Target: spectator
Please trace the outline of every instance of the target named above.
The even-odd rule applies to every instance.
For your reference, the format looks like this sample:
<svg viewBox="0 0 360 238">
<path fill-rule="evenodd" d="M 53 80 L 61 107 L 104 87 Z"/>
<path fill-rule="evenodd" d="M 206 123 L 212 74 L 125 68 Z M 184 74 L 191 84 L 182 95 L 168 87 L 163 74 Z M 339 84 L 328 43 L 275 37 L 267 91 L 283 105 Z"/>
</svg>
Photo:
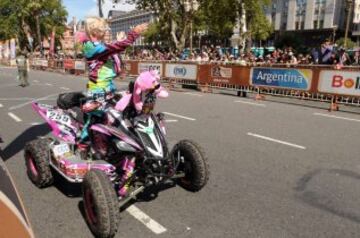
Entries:
<svg viewBox="0 0 360 238">
<path fill-rule="evenodd" d="M 351 64 L 351 60 L 348 54 L 347 54 L 345 49 L 344 48 L 340 48 L 339 53 L 339 64 L 342 66 L 346 65 L 350 65 Z"/>
<path fill-rule="evenodd" d="M 321 46 L 321 63 L 324 64 L 331 64 L 331 60 L 330 59 L 332 55 L 334 46 L 331 44 L 329 39 L 327 39 Z"/>
</svg>

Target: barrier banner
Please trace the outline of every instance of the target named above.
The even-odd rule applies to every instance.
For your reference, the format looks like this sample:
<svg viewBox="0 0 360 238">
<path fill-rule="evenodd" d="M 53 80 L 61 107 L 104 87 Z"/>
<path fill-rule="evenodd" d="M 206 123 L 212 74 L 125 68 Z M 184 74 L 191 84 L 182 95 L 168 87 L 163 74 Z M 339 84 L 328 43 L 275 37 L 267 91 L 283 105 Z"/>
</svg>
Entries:
<svg viewBox="0 0 360 238">
<path fill-rule="evenodd" d="M 157 70 L 160 74 L 162 77 L 163 75 L 163 67 L 162 63 L 139 63 L 138 66 L 138 74 L 142 73 L 141 72 L 153 70 Z"/>
<path fill-rule="evenodd" d="M 214 78 L 231 78 L 232 76 L 232 68 L 228 68 L 217 65 L 216 65 L 211 68 L 211 76 Z"/>
<path fill-rule="evenodd" d="M 325 70 L 320 71 L 318 90 L 321 92 L 326 93 L 346 95 L 356 96 L 360 96 L 360 71 L 345 71 Z"/>
<path fill-rule="evenodd" d="M 85 62 L 83 61 L 75 61 L 75 65 L 74 66 L 76 70 L 81 70 L 85 71 Z"/>
<path fill-rule="evenodd" d="M 165 69 L 166 67 L 165 73 L 165 77 L 172 78 L 180 79 L 195 80 L 197 79 L 197 65 L 183 64 L 166 64 Z"/>
<path fill-rule="evenodd" d="M 64 67 L 64 69 L 74 69 L 75 67 L 74 63 L 75 64 L 74 60 L 70 59 L 64 59 L 63 63 Z"/>
<path fill-rule="evenodd" d="M 44 67 L 48 67 L 48 61 L 46 60 L 40 60 L 40 66 Z"/>
<path fill-rule="evenodd" d="M 272 87 L 289 89 L 302 90 L 309 90 L 311 86 L 311 83 L 313 75 L 312 70 L 308 69 L 296 69 L 274 68 L 262 68 L 256 67 L 251 69 L 250 78 L 251 84 L 257 86 Z"/>
</svg>

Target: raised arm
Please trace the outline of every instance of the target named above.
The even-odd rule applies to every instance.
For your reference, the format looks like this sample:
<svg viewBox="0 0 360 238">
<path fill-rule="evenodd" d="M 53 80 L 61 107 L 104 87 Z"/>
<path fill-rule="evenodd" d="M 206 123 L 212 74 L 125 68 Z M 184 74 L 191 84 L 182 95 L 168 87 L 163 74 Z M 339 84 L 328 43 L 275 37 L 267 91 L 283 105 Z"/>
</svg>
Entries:
<svg viewBox="0 0 360 238">
<path fill-rule="evenodd" d="M 110 54 L 111 55 L 125 51 L 126 48 L 134 43 L 135 41 L 140 35 L 142 33 L 148 28 L 148 24 L 144 23 L 135 27 L 131 32 L 129 32 L 126 39 L 121 41 L 117 41 L 113 43 L 110 44 L 100 45 L 94 48 L 93 48 L 90 53 L 89 51 L 87 56 L 88 60 L 97 59 L 107 58 Z"/>
</svg>

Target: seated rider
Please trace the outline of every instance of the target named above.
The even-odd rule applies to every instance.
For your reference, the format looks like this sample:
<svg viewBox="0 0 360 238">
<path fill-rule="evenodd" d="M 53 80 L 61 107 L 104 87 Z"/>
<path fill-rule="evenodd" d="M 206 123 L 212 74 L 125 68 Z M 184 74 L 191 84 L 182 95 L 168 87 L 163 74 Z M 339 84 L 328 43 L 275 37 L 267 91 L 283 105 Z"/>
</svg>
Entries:
<svg viewBox="0 0 360 238">
<path fill-rule="evenodd" d="M 86 148 L 88 139 L 88 129 L 92 120 L 92 115 L 101 115 L 102 111 L 104 108 L 107 97 L 114 93 L 116 89 L 113 79 L 120 74 L 120 60 L 117 54 L 124 51 L 129 46 L 133 44 L 137 37 L 147 29 L 148 25 L 147 23 L 136 26 L 128 35 L 126 39 L 121 41 L 116 41 L 110 44 L 107 44 L 103 42 L 106 32 L 109 28 L 106 20 L 98 17 L 90 17 L 85 20 L 86 35 L 78 36 L 79 40 L 83 43 L 83 54 L 85 57 L 88 65 L 89 75 L 89 80 L 87 84 L 87 97 L 91 99 L 85 103 L 82 108 L 86 116 L 86 120 L 78 142 L 79 147 Z"/>
</svg>

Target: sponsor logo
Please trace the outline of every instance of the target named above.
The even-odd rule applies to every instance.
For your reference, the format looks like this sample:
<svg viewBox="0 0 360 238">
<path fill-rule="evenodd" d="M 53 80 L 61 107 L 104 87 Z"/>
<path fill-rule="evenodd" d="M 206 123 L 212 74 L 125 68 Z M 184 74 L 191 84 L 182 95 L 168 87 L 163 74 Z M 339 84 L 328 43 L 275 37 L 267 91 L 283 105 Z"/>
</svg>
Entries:
<svg viewBox="0 0 360 238">
<path fill-rule="evenodd" d="M 296 89 L 302 89 L 306 90 L 310 88 L 310 83 L 312 76 L 312 71 L 304 69 L 287 69 L 265 68 L 253 68 L 251 77 L 253 86 L 254 85 L 269 86 Z"/>
<path fill-rule="evenodd" d="M 185 76 L 187 73 L 187 71 L 185 67 L 174 67 L 173 72 L 175 76 Z"/>
<path fill-rule="evenodd" d="M 140 73 L 146 71 L 150 71 L 155 70 L 159 72 L 161 72 L 161 65 L 157 65 L 145 64 L 141 64 L 140 63 L 139 68 Z"/>
<path fill-rule="evenodd" d="M 227 78 L 231 78 L 232 76 L 232 70 L 231 68 L 227 68 L 219 66 L 214 66 L 213 68 L 212 66 L 211 73 L 212 77 L 218 77 Z"/>
<path fill-rule="evenodd" d="M 355 78 L 348 78 L 341 75 L 334 75 L 332 79 L 332 82 L 331 87 L 336 88 L 342 88 L 351 89 L 360 90 L 360 76 L 359 76 Z"/>
</svg>

